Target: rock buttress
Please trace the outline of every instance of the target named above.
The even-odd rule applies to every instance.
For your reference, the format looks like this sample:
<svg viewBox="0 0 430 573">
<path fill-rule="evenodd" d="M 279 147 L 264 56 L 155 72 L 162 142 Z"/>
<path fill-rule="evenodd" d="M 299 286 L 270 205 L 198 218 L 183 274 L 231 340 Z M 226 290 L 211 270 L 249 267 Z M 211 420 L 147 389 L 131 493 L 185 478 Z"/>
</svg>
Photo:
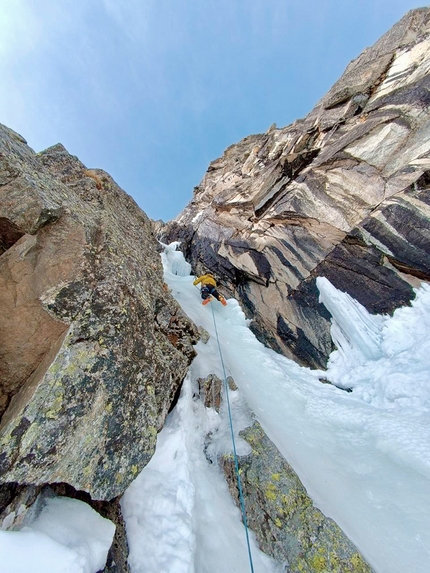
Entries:
<svg viewBox="0 0 430 573">
<path fill-rule="evenodd" d="M 93 499 L 108 500 L 120 495 L 150 459 L 155 447 L 156 437 L 194 353 L 192 345 L 199 338 L 196 329 L 165 289 L 160 258 L 149 220 L 132 199 L 103 171 L 88 169 L 59 144 L 36 155 L 16 133 L 3 126 L 0 130 L 0 334 L 0 415 L 0 483 L 42 484 L 63 483 L 90 494 Z"/>
</svg>

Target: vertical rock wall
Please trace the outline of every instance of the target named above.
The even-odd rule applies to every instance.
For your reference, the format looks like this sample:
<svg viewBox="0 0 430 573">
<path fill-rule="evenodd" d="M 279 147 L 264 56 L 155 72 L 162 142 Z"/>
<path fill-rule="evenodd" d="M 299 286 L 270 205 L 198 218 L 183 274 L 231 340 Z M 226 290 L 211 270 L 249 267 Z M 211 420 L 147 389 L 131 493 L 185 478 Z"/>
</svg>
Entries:
<svg viewBox="0 0 430 573">
<path fill-rule="evenodd" d="M 332 348 L 329 332 L 329 315 L 319 303 L 315 277 L 325 275 L 338 288 L 348 292 L 373 312 L 390 312 L 413 297 L 412 286 L 421 280 L 430 280 L 430 219 L 429 196 L 430 150 L 430 8 L 423 8 L 410 12 L 374 45 L 349 64 L 344 74 L 308 116 L 280 130 L 273 125 L 265 134 L 250 136 L 227 149 L 222 157 L 211 163 L 191 202 L 177 219 L 161 230 L 167 240 L 181 240 L 183 250 L 196 271 L 211 270 L 230 293 L 240 300 L 258 337 L 273 348 L 302 363 L 316 367 L 323 367 Z"/>
<path fill-rule="evenodd" d="M 88 169 L 59 144 L 36 155 L 17 134 L 2 125 L 0 131 L 0 415 L 0 483 L 42 484 L 59 482 L 87 492 L 95 499 L 111 499 L 121 494 L 150 458 L 154 450 L 157 432 L 161 427 L 176 391 L 194 354 L 192 345 L 198 338 L 197 332 L 163 285 L 161 260 L 148 218 L 105 172 Z"/>
</svg>

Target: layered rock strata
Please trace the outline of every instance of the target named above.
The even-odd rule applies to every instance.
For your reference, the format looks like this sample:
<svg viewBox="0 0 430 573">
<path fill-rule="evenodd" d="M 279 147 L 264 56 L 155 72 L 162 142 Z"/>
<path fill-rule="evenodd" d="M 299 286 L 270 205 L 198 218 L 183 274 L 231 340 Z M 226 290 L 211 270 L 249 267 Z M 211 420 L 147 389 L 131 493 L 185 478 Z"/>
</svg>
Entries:
<svg viewBox="0 0 430 573">
<path fill-rule="evenodd" d="M 266 134 L 250 136 L 227 149 L 222 157 L 211 163 L 191 202 L 177 219 L 162 230 L 165 240 L 182 240 L 182 248 L 197 274 L 210 269 L 231 294 L 240 300 L 249 317 L 253 317 L 252 328 L 259 338 L 276 350 L 305 364 L 317 367 L 323 366 L 332 348 L 329 332 L 330 317 L 318 300 L 315 278 L 324 275 L 338 288 L 349 293 L 373 313 L 388 313 L 413 297 L 412 286 L 421 280 L 430 280 L 430 9 L 423 8 L 410 12 L 374 45 L 349 64 L 344 74 L 307 117 L 281 129 L 272 126 Z"/>
<path fill-rule="evenodd" d="M 162 426 L 176 391 L 194 354 L 192 344 L 198 340 L 197 329 L 183 313 L 162 282 L 163 273 L 157 245 L 148 218 L 104 171 L 88 169 L 59 144 L 36 155 L 21 137 L 8 128 L 0 126 L 0 397 L 1 412 L 0 441 L 0 483 L 41 484 L 64 483 L 89 493 L 93 499 L 108 500 L 121 494 L 150 458 L 154 450 L 157 432 Z"/>
</svg>

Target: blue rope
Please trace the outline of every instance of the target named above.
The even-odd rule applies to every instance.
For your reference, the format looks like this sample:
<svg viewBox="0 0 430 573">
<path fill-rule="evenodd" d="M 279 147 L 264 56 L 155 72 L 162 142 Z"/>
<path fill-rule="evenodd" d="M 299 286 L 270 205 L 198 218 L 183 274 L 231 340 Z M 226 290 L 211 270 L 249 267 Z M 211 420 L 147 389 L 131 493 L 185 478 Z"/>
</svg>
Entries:
<svg viewBox="0 0 430 573">
<path fill-rule="evenodd" d="M 233 424 L 228 389 L 227 377 L 218 334 L 213 305 L 211 305 L 212 314 L 219 353 L 223 370 L 225 394 L 227 403 L 231 436 L 233 447 L 235 467 L 239 492 L 240 503 L 244 525 L 250 565 L 251 573 L 254 573 L 252 557 L 249 537 L 247 519 L 246 515 L 244 498 L 239 470 L 238 460 L 234 435 Z"/>
</svg>

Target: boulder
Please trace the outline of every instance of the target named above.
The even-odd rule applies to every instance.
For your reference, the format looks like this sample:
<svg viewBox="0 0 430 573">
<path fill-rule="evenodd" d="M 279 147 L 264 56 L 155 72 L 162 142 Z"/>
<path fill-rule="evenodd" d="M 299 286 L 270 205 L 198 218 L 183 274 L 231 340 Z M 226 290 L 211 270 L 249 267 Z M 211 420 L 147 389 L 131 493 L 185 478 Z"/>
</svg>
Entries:
<svg viewBox="0 0 430 573">
<path fill-rule="evenodd" d="M 152 456 L 158 431 L 162 426 L 174 396 L 194 355 L 193 345 L 198 339 L 197 330 L 165 288 L 159 249 L 148 218 L 128 195 L 102 170 L 89 170 L 59 144 L 39 154 L 33 153 L 21 136 L 0 125 L 0 416 L 0 482 L 34 485 L 63 483 L 90 494 L 92 499 L 109 500 L 121 494 Z"/>
</svg>

